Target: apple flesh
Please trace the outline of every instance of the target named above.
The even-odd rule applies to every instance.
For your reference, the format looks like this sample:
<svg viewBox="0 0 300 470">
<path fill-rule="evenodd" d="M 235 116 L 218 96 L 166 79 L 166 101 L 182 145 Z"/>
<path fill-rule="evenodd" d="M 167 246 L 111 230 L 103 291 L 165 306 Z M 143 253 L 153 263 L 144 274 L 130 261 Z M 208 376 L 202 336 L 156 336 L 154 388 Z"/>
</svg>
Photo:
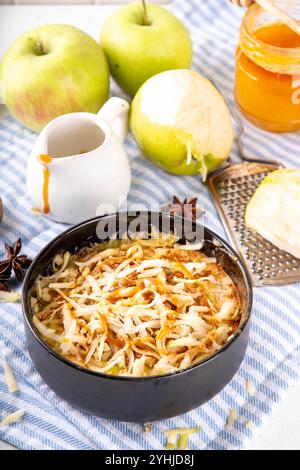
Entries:
<svg viewBox="0 0 300 470">
<path fill-rule="evenodd" d="M 1 63 L 0 74 L 0 92 L 1 98 L 13 115 L 26 126 L 32 130 L 39 131 L 51 120 L 60 115 L 73 112 L 86 112 L 97 113 L 109 96 L 109 68 L 104 54 L 98 43 L 86 33 L 75 27 L 67 25 L 45 25 L 24 34 L 15 41 L 5 54 Z"/>
<path fill-rule="evenodd" d="M 120 87 L 130 95 L 134 95 L 140 87 L 147 79 L 160 72 L 172 69 L 189 68 L 192 61 L 192 44 L 188 31 L 180 21 L 171 13 L 161 6 L 148 3 L 146 5 L 148 23 L 146 25 L 142 1 L 137 1 L 123 7 L 111 15 L 106 21 L 103 27 L 100 39 L 101 45 L 108 59 L 111 74 Z"/>
</svg>

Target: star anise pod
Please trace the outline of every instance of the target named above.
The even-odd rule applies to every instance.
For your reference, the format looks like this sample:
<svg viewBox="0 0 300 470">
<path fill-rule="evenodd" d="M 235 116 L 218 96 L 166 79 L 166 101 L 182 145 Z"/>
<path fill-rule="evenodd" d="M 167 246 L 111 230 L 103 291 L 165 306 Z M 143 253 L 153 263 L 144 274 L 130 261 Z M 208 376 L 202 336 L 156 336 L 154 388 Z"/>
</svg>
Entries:
<svg viewBox="0 0 300 470">
<path fill-rule="evenodd" d="M 0 261 L 0 281 L 1 283 L 0 290 L 6 290 L 1 288 L 4 281 L 4 288 L 5 286 L 5 281 L 9 280 L 13 271 L 19 281 L 23 279 L 25 270 L 27 270 L 31 263 L 31 259 L 24 255 L 20 255 L 22 244 L 20 237 L 12 246 L 5 244 L 7 259 Z"/>
<path fill-rule="evenodd" d="M 7 286 L 6 287 L 6 282 L 10 277 L 11 273 L 11 269 L 10 262 L 7 260 L 2 260 L 4 261 L 0 261 L 0 291 L 7 291 L 9 290 Z"/>
<path fill-rule="evenodd" d="M 10 260 L 7 259 L 5 260 L 0 261 L 0 282 L 2 281 L 6 281 L 10 278 L 12 270 L 12 268 Z"/>
<path fill-rule="evenodd" d="M 178 196 L 174 195 L 173 198 L 172 203 L 165 205 L 161 208 L 163 212 L 168 212 L 172 216 L 180 216 L 191 219 L 192 221 L 196 221 L 196 219 L 204 215 L 204 210 L 200 208 L 197 208 L 197 196 L 189 200 L 185 197 L 182 201 Z"/>
</svg>

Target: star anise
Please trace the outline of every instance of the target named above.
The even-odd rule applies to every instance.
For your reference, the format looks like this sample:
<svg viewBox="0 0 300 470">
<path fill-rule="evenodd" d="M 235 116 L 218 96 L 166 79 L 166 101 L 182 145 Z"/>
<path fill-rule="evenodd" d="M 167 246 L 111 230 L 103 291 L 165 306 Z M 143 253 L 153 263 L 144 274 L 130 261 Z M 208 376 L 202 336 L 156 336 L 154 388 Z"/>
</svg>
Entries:
<svg viewBox="0 0 300 470">
<path fill-rule="evenodd" d="M 0 262 L 0 282 L 2 282 L 6 281 L 10 278 L 12 269 L 12 267 L 9 259 L 1 261 Z"/>
<path fill-rule="evenodd" d="M 9 280 L 13 271 L 19 281 L 23 279 L 25 270 L 27 270 L 31 263 L 31 259 L 24 255 L 20 255 L 22 247 L 22 243 L 20 237 L 12 246 L 5 244 L 7 259 L 0 261 L 0 290 L 7 290 L 7 287 L 5 283 Z"/>
<path fill-rule="evenodd" d="M 196 219 L 204 215 L 204 210 L 200 208 L 197 208 L 197 196 L 189 200 L 185 197 L 182 201 L 178 196 L 174 195 L 173 199 L 171 204 L 167 204 L 161 207 L 163 212 L 168 212 L 172 216 L 180 216 L 191 219 L 192 221 L 196 221 Z"/>
<path fill-rule="evenodd" d="M 10 261 L 8 260 L 2 260 L 4 261 L 0 261 L 0 291 L 7 291 L 9 290 L 6 284 L 6 281 L 10 278 L 12 269 L 11 266 Z"/>
</svg>

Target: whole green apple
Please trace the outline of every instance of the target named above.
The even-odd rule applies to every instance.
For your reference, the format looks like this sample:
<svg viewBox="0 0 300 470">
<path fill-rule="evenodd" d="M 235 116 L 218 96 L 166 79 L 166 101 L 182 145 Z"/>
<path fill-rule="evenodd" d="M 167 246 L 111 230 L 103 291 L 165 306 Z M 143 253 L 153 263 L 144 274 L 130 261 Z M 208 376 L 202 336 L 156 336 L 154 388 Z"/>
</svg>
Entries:
<svg viewBox="0 0 300 470">
<path fill-rule="evenodd" d="M 108 98 L 109 92 L 109 74 L 108 65 L 104 54 L 98 43 L 86 33 L 75 27 L 67 25 L 47 25 L 35 29 L 20 36 L 11 46 L 5 54 L 1 63 L 0 74 L 0 97 L 14 116 L 26 126 L 32 130 L 39 131 L 51 120 L 60 115 L 72 112 L 87 112 L 96 113 Z"/>
<path fill-rule="evenodd" d="M 222 96 L 211 82 L 193 70 L 178 69 L 163 72 L 152 77 L 144 83 L 135 96 L 132 103 L 131 110 L 130 124 L 133 135 L 147 158 L 169 172 L 180 175 L 194 175 L 201 172 L 204 181 L 208 171 L 213 170 L 228 157 L 233 143 L 233 127 L 229 110 Z"/>
<path fill-rule="evenodd" d="M 123 7 L 109 17 L 103 27 L 100 40 L 101 45 L 108 59 L 111 73 L 113 77 L 120 87 L 129 94 L 133 95 L 148 78 L 160 72 L 177 68 L 189 68 L 192 61 L 192 44 L 188 31 L 180 21 L 171 13 L 164 8 L 158 5 L 147 3 L 145 11 L 141 1 L 137 1 Z"/>
</svg>

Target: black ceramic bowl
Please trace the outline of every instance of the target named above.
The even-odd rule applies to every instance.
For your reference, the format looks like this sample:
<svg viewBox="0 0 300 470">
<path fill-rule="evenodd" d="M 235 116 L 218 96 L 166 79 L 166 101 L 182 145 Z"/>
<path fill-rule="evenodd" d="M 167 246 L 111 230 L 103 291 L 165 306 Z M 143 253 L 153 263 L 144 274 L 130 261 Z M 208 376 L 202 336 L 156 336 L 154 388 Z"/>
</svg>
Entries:
<svg viewBox="0 0 300 470">
<path fill-rule="evenodd" d="M 192 224 L 198 238 L 204 239 L 203 249 L 207 255 L 216 257 L 235 283 L 241 304 L 242 316 L 238 331 L 227 344 L 214 355 L 187 369 L 176 373 L 161 376 L 140 378 L 111 376 L 85 369 L 65 359 L 50 347 L 40 336 L 32 321 L 32 313 L 30 307 L 30 298 L 33 285 L 37 276 L 46 271 L 54 255 L 63 250 L 74 251 L 90 242 L 103 241 L 116 232 L 115 223 L 117 223 L 117 232 L 119 237 L 130 224 L 137 232 L 142 226 L 136 223 L 136 214 L 120 213 L 97 218 L 82 223 L 64 232 L 47 245 L 36 258 L 27 273 L 24 283 L 22 301 L 28 349 L 35 367 L 49 387 L 74 406 L 101 417 L 127 421 L 148 421 L 172 417 L 188 411 L 203 404 L 223 389 L 237 371 L 243 359 L 248 341 L 252 300 L 251 284 L 244 265 L 236 253 L 224 240 L 208 229 L 198 224 Z M 143 226 L 153 224 L 160 230 L 165 231 L 165 226 L 169 227 L 169 231 L 179 233 L 182 229 L 183 219 L 170 217 L 160 213 L 141 212 L 139 216 Z M 106 235 L 97 236 L 96 231 L 99 221 L 105 224 Z"/>
</svg>

